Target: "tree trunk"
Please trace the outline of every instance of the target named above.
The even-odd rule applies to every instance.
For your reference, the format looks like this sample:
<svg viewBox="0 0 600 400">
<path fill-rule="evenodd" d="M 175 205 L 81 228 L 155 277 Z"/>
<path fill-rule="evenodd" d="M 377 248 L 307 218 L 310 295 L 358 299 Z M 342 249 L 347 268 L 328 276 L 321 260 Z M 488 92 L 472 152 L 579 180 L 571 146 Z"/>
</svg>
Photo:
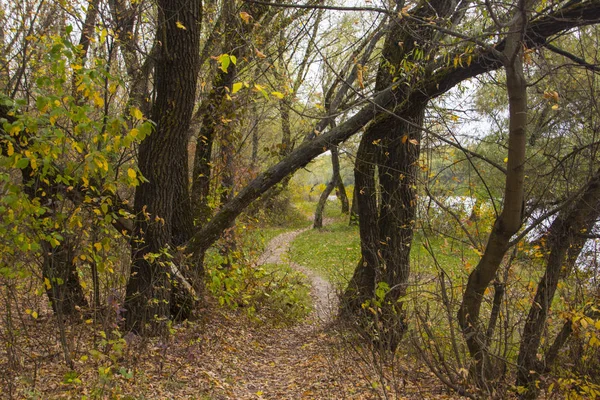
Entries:
<svg viewBox="0 0 600 400">
<path fill-rule="evenodd" d="M 344 295 L 342 303 L 342 315 L 361 315 L 365 301 L 375 302 L 377 315 L 362 314 L 368 319 L 375 318 L 376 331 L 373 336 L 384 348 L 394 352 L 405 330 L 405 317 L 400 299 L 406 292 L 410 269 L 410 255 L 416 210 L 415 191 L 418 171 L 417 164 L 420 152 L 421 133 L 425 108 L 428 98 L 423 101 L 413 101 L 409 105 L 393 111 L 398 117 L 385 115 L 368 127 L 362 139 L 357 155 L 355 171 L 355 182 L 358 204 L 362 259 Z M 414 48 L 421 48 L 425 53 L 429 50 L 426 40 L 435 32 L 419 24 L 409 29 L 403 23 L 391 27 L 382 50 L 383 58 L 377 73 L 376 90 L 382 90 L 394 81 L 395 73 L 390 70 L 389 65 L 400 65 L 403 60 L 413 61 Z M 419 3 L 413 14 L 428 17 L 432 12 L 442 15 L 452 11 L 446 2 Z M 403 99 L 410 96 L 410 90 L 403 85 L 398 88 L 397 99 Z M 378 191 L 375 174 L 375 157 L 378 164 Z M 382 204 L 377 204 L 376 196 L 379 192 Z"/>
<path fill-rule="evenodd" d="M 169 307 L 171 285 L 169 259 L 164 253 L 170 251 L 175 208 L 174 200 L 177 192 L 184 193 L 184 189 L 176 187 L 187 181 L 179 176 L 186 169 L 188 132 L 195 100 L 199 53 L 199 32 L 201 16 L 201 0 L 158 0 L 157 40 L 161 43 L 155 71 L 156 100 L 152 108 L 151 115 L 157 129 L 140 144 L 138 165 L 141 172 L 148 181 L 141 184 L 136 190 L 134 204 L 136 217 L 132 250 L 132 265 L 130 278 L 127 286 L 125 303 L 127 328 L 147 336 L 167 333 L 167 322 L 171 316 Z M 177 24 L 183 24 L 186 29 L 180 29 Z"/>
<path fill-rule="evenodd" d="M 521 227 L 524 203 L 525 152 L 526 146 L 527 104 L 526 82 L 523 71 L 522 60 L 522 44 L 521 39 L 527 18 L 524 10 L 517 10 L 516 15 L 501 58 L 505 66 L 509 104 L 509 122 L 508 159 L 503 208 L 490 234 L 484 254 L 476 267 L 470 274 L 457 317 L 471 355 L 475 362 L 472 366 L 471 373 L 477 383 L 482 385 L 493 377 L 493 367 L 487 358 L 486 349 L 487 338 L 479 320 L 480 311 L 485 291 L 494 277 L 507 250 L 510 239 Z"/>
<path fill-rule="evenodd" d="M 344 215 L 349 213 L 349 203 L 342 177 L 341 176 L 340 168 L 339 153 L 338 146 L 331 146 L 332 162 L 332 181 L 336 181 L 336 197 L 340 200 L 341 204 L 341 211 Z"/>
<path fill-rule="evenodd" d="M 41 248 L 44 253 L 42 271 L 47 295 L 51 303 L 52 309 L 57 316 L 66 316 L 78 314 L 80 308 L 88 307 L 88 304 L 81 286 L 77 269 L 73 263 L 74 253 L 74 249 L 67 236 L 64 241 L 57 246 L 53 247 L 47 242 L 43 240 Z"/>
<path fill-rule="evenodd" d="M 88 303 L 82 289 L 77 268 L 73 261 L 74 257 L 74 250 L 70 232 L 62 231 L 60 233 L 63 239 L 58 245 L 53 246 L 46 240 L 41 240 L 42 256 L 42 275 L 47 295 L 55 314 L 60 317 L 76 314 L 79 308 L 87 307 Z M 31 201 L 37 198 L 43 203 L 49 199 L 55 199 L 57 194 L 54 186 L 44 183 L 33 169 L 29 166 L 21 170 L 24 191 Z M 52 218 L 55 212 L 54 207 L 59 203 L 50 202 L 47 208 L 48 210 L 41 218 Z M 10 122 L 15 122 L 14 116 L 6 115 L 1 115 Z M 53 230 L 47 229 L 42 233 L 49 234 Z M 42 193 L 46 193 L 41 197 L 37 196 Z M 0 114 L 5 114 L 3 109 Z"/>
<path fill-rule="evenodd" d="M 323 227 L 323 214 L 325 206 L 329 196 L 333 190 L 336 185 L 335 178 L 332 178 L 324 190 L 321 194 L 315 211 L 313 226 L 314 229 L 318 229 Z"/>
<path fill-rule="evenodd" d="M 351 205 L 350 210 L 349 225 L 358 225 L 359 223 L 358 213 L 357 188 L 356 183 L 353 190 L 353 196 Z"/>
<path fill-rule="evenodd" d="M 363 309 L 362 305 L 373 298 L 375 291 L 375 272 L 379 264 L 378 247 L 378 232 L 377 228 L 378 208 L 376 196 L 375 169 L 380 151 L 373 141 L 374 130 L 370 129 L 363 134 L 357 153 L 354 172 L 355 176 L 355 195 L 354 202 L 357 206 L 358 214 L 361 220 L 370 221 L 370 223 L 359 223 L 359 228 L 361 248 L 361 258 L 347 287 L 340 303 L 340 315 L 346 319 L 360 315 Z"/>
<path fill-rule="evenodd" d="M 545 243 L 544 248 L 548 253 L 545 273 L 538 284 L 536 293 L 525 324 L 520 345 L 518 360 L 517 380 L 516 385 L 528 388 L 523 398 L 535 398 L 539 392 L 535 382 L 539 378 L 539 374 L 549 367 L 548 363 L 544 364 L 536 359 L 542 336 L 545 330 L 549 311 L 560 279 L 564 279 L 573 267 L 585 243 L 586 239 L 580 236 L 580 232 L 590 232 L 600 216 L 600 169 L 595 175 L 587 184 L 584 193 L 572 206 L 562 210 L 555 219 L 541 243 Z M 558 349 L 553 350 L 557 353 Z"/>
<path fill-rule="evenodd" d="M 382 153 L 379 170 L 379 178 L 381 189 L 381 201 L 378 224 L 379 232 L 379 249 L 382 260 L 376 272 L 376 284 L 385 283 L 389 289 L 385 295 L 381 310 L 382 332 L 379 333 L 386 347 L 391 351 L 395 350 L 406 328 L 405 315 L 401 299 L 406 293 L 410 271 L 410 258 L 416 214 L 416 186 L 418 182 L 420 147 L 425 105 L 413 104 L 412 110 L 413 114 L 402 115 L 404 121 L 398 121 L 382 141 Z"/>
</svg>

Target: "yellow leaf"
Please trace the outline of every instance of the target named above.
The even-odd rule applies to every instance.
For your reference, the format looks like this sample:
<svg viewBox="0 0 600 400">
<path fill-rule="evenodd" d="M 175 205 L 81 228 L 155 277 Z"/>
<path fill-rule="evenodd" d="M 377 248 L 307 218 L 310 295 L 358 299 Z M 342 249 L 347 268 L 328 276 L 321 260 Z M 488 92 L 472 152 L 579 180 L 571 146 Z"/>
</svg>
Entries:
<svg viewBox="0 0 600 400">
<path fill-rule="evenodd" d="M 555 104 L 552 106 L 552 110 L 558 110 L 559 108 L 558 104 Z"/>
<path fill-rule="evenodd" d="M 176 24 L 177 28 L 185 30 L 187 30 L 187 28 L 179 21 L 177 21 Z"/>
<path fill-rule="evenodd" d="M 238 83 L 234 83 L 232 87 L 232 94 L 234 94 L 236 93 L 243 88 L 243 83 L 241 82 L 236 82 Z"/>
<path fill-rule="evenodd" d="M 402 144 L 405 144 L 407 142 L 408 138 L 407 134 L 406 136 L 405 134 L 401 139 Z"/>
<path fill-rule="evenodd" d="M 285 97 L 283 93 L 275 91 L 270 93 L 272 94 L 270 95 L 272 95 L 280 99 L 283 99 Z"/>
<path fill-rule="evenodd" d="M 102 249 L 102 244 L 97 242 L 95 244 L 94 242 L 94 247 L 96 250 L 97 251 L 101 251 Z"/>
<path fill-rule="evenodd" d="M 243 11 L 239 13 L 241 19 L 247 24 L 249 24 L 251 19 L 252 19 L 252 16 L 246 12 Z"/>
<path fill-rule="evenodd" d="M 508 162 L 508 157 L 507 157 L 506 158 L 505 157 L 503 161 L 505 162 L 503 163 L 506 163 Z"/>
<path fill-rule="evenodd" d="M 104 100 L 99 94 L 95 92 L 93 96 L 94 104 L 99 107 L 103 107 L 104 105 Z"/>
<path fill-rule="evenodd" d="M 47 290 L 50 290 L 52 286 L 48 278 L 44 278 L 44 283 L 46 287 Z"/>
<path fill-rule="evenodd" d="M 31 316 L 35 319 L 39 318 L 38 317 L 38 313 L 35 311 L 34 310 L 31 314 Z"/>
<path fill-rule="evenodd" d="M 72 67 L 73 69 L 77 71 L 77 70 L 81 70 L 82 68 L 82 66 L 78 64 L 74 64 Z"/>
<path fill-rule="evenodd" d="M 257 49 L 255 49 L 256 56 L 259 58 L 266 58 L 267 56 L 263 53 Z"/>
<path fill-rule="evenodd" d="M 135 170 L 131 168 L 129 168 L 127 172 L 129 178 L 131 179 L 135 179 L 137 175 Z"/>
<path fill-rule="evenodd" d="M 142 120 L 143 116 L 143 113 L 139 109 L 135 107 L 131 107 L 130 110 L 130 115 L 137 120 Z"/>
<path fill-rule="evenodd" d="M 418 145 L 419 144 L 417 140 L 415 139 L 410 139 L 409 142 L 410 143 L 414 145 Z"/>
<path fill-rule="evenodd" d="M 12 143 L 10 142 L 8 142 L 7 149 L 7 154 L 8 156 L 12 156 L 14 153 L 14 148 Z"/>
</svg>

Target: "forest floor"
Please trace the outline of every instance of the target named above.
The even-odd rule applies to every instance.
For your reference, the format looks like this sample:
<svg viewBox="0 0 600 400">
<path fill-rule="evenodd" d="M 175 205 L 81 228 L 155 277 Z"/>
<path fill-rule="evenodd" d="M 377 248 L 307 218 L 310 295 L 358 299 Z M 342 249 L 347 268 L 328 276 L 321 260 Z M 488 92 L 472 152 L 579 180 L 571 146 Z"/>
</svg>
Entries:
<svg viewBox="0 0 600 400">
<path fill-rule="evenodd" d="M 126 338 L 124 349 L 116 349 L 124 341 L 114 337 L 102 346 L 102 351 L 93 353 L 85 348 L 97 347 L 98 336 L 91 326 L 81 324 L 70 333 L 81 350 L 74 354 L 76 374 L 65 366 L 58 346 L 32 369 L 32 365 L 25 366 L 24 375 L 16 376 L 11 392 L 15 398 L 175 399 L 375 399 L 379 398 L 412 399 L 453 398 L 426 368 L 409 357 L 390 365 L 380 364 L 367 347 L 358 345 L 351 332 L 338 329 L 335 322 L 336 296 L 330 283 L 314 272 L 289 260 L 287 256 L 291 242 L 307 228 L 280 234 L 270 241 L 256 264 L 284 264 L 304 273 L 310 282 L 314 309 L 306 319 L 291 326 L 280 327 L 254 321 L 241 309 L 233 310 L 210 304 L 202 311 L 203 319 L 174 327 L 174 331 L 167 341 Z M 53 335 L 54 325 L 49 319 L 36 322 L 39 335 Z M 396 377 L 391 380 L 381 380 L 383 375 Z M 96 357 L 87 357 L 98 352 Z"/>
</svg>

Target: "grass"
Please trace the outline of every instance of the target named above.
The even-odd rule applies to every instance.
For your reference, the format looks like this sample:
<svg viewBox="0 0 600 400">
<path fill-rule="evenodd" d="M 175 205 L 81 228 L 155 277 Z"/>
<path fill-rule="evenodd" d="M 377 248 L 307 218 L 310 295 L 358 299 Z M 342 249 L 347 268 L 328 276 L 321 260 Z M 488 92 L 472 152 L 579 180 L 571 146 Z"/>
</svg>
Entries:
<svg viewBox="0 0 600 400">
<path fill-rule="evenodd" d="M 322 229 L 311 229 L 298 236 L 291 245 L 291 260 L 313 270 L 320 274 L 338 287 L 344 287 L 349 280 L 360 257 L 360 243 L 357 226 L 348 226 L 347 220 L 339 220 Z"/>
<path fill-rule="evenodd" d="M 291 260 L 305 266 L 319 273 L 337 286 L 342 287 L 348 283 L 360 258 L 360 241 L 358 227 L 348 225 L 347 215 L 341 213 L 338 203 L 329 202 L 325 210 L 325 217 L 334 219 L 333 223 L 319 230 L 310 230 L 299 235 L 293 243 L 291 249 Z M 427 236 L 421 232 L 416 232 L 411 253 L 411 267 L 414 274 L 431 275 L 437 274 L 436 261 L 452 279 L 459 279 L 467 276 L 469 271 L 474 267 L 478 259 L 478 255 L 467 245 L 458 241 L 437 236 Z M 307 201 L 300 201 L 296 206 L 305 213 L 314 212 L 315 204 Z M 433 255 L 425 247 L 426 242 L 431 247 Z"/>
</svg>

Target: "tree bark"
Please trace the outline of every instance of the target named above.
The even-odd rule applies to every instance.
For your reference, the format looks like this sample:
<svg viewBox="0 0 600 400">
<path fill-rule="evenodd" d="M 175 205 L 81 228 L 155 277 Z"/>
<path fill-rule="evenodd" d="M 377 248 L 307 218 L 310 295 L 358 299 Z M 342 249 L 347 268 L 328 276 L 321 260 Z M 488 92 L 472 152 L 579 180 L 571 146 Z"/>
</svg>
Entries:
<svg viewBox="0 0 600 400">
<path fill-rule="evenodd" d="M 141 143 L 139 149 L 139 169 L 148 181 L 141 184 L 135 192 L 134 208 L 136 216 L 132 249 L 132 265 L 130 278 L 127 286 L 125 303 L 127 328 L 143 335 L 157 335 L 166 333 L 167 322 L 171 316 L 169 308 L 171 285 L 169 261 L 164 254 L 172 244 L 172 234 L 175 193 L 183 188 L 177 186 L 182 184 L 181 174 L 186 170 L 188 132 L 195 100 L 199 54 L 199 36 L 201 16 L 201 0 L 158 0 L 158 24 L 156 41 L 160 42 L 159 56 L 156 61 L 155 82 L 157 96 L 151 114 L 157 129 Z M 182 29 L 176 25 L 181 24 L 187 29 Z"/>
<path fill-rule="evenodd" d="M 365 302 L 372 299 L 375 292 L 376 271 L 379 265 L 377 223 L 379 215 L 376 192 L 375 171 L 380 152 L 373 139 L 375 133 L 372 129 L 364 133 L 357 152 L 354 172 L 355 176 L 355 197 L 354 202 L 357 206 L 358 214 L 362 220 L 371 221 L 371 223 L 359 223 L 359 227 L 361 250 L 361 258 L 347 287 L 340 303 L 340 315 L 345 319 L 359 315 Z"/>
<path fill-rule="evenodd" d="M 358 225 L 359 222 L 358 213 L 357 188 L 356 183 L 353 190 L 352 204 L 351 202 L 351 205 L 350 210 L 349 225 Z"/>
<path fill-rule="evenodd" d="M 72 243 L 68 242 L 69 238 L 67 236 L 64 241 L 57 246 L 53 247 L 47 241 L 43 241 L 41 245 L 44 254 L 43 258 L 42 273 L 44 280 L 44 285 L 53 310 L 58 317 L 74 315 L 78 314 L 81 308 L 87 307 L 88 303 L 86 299 L 81 286 L 77 269 L 72 260 L 75 258 L 75 252 Z"/>
<path fill-rule="evenodd" d="M 370 125 L 362 139 L 357 155 L 355 175 L 358 197 L 359 223 L 361 234 L 362 263 L 358 267 L 344 295 L 342 315 L 360 315 L 365 301 L 375 302 L 377 332 L 374 337 L 385 349 L 394 351 L 403 335 L 406 326 L 402 303 L 399 299 L 405 294 L 410 271 L 410 255 L 416 211 L 415 191 L 418 171 L 417 164 L 420 153 L 421 130 L 427 99 L 423 101 L 412 101 L 409 106 L 394 110 L 399 120 L 384 116 Z M 382 51 L 383 58 L 377 73 L 376 90 L 381 90 L 400 78 L 398 74 L 391 66 L 401 65 L 402 61 L 419 62 L 412 58 L 416 48 L 426 53 L 432 50 L 428 41 L 434 32 L 422 25 L 408 27 L 404 24 L 395 24 L 388 35 Z M 453 10 L 449 3 L 436 2 L 418 5 L 413 13 L 421 18 L 428 17 L 432 12 L 444 16 Z M 410 90 L 401 85 L 396 95 L 401 99 L 410 96 Z M 374 189 L 376 184 L 373 154 L 377 154 L 379 191 Z M 376 193 L 380 193 L 381 205 L 375 199 Z M 366 199 L 361 193 L 366 190 L 370 199 Z M 366 313 L 367 318 L 374 318 Z"/>
</svg>

